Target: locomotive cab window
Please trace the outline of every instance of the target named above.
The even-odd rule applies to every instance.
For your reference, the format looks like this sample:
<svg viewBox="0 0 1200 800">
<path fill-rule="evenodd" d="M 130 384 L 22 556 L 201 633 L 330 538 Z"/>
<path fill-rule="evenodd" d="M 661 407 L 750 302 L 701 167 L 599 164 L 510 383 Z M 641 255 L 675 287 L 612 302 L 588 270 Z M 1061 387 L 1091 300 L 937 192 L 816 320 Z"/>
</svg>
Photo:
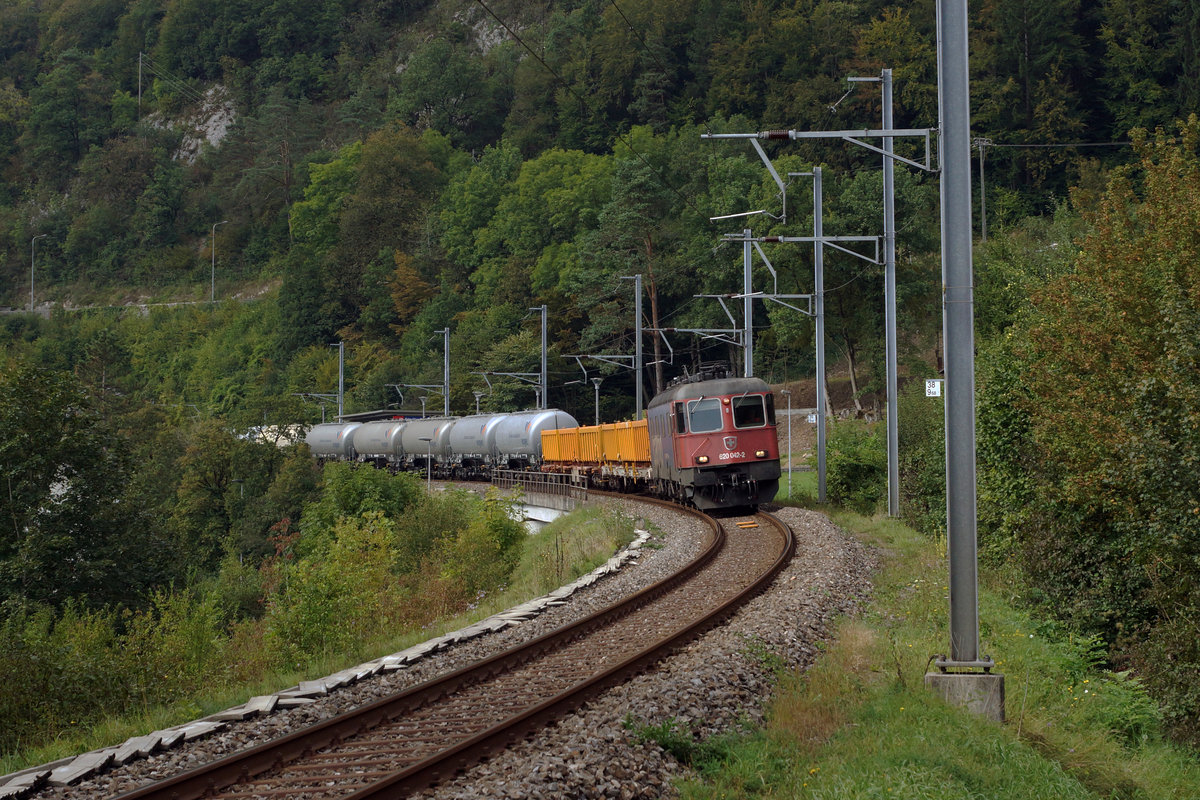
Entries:
<svg viewBox="0 0 1200 800">
<path fill-rule="evenodd" d="M 744 395 L 732 399 L 734 426 L 740 428 L 748 428 L 761 427 L 767 424 L 767 412 L 763 395 Z"/>
<path fill-rule="evenodd" d="M 688 404 L 689 427 L 692 433 L 707 433 L 721 430 L 723 426 L 719 400 L 714 398 L 696 400 Z"/>
<path fill-rule="evenodd" d="M 685 412 L 685 408 L 683 403 L 675 403 L 673 414 L 676 424 L 676 432 L 679 434 L 686 434 L 686 420 L 687 416 Z"/>
</svg>

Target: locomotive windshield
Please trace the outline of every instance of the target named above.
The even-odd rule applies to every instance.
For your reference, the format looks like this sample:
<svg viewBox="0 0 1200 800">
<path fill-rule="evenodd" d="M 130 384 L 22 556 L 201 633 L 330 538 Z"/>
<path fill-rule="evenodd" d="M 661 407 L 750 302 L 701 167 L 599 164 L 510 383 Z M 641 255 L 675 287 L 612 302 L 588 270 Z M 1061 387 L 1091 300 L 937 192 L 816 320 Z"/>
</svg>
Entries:
<svg viewBox="0 0 1200 800">
<path fill-rule="evenodd" d="M 733 399 L 733 416 L 735 427 L 740 428 L 748 428 L 761 427 L 767 424 L 766 406 L 762 395 L 744 395 Z"/>
<path fill-rule="evenodd" d="M 714 398 L 696 400 L 688 404 L 689 427 L 692 433 L 703 433 L 717 431 L 723 428 L 719 400 Z"/>
</svg>

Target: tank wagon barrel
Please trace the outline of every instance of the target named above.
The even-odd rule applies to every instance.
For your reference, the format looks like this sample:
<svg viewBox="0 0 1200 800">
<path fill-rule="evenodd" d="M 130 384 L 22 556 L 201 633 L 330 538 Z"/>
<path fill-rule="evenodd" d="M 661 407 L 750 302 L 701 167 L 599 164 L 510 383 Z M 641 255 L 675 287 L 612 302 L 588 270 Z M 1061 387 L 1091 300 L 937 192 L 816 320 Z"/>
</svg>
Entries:
<svg viewBox="0 0 1200 800">
<path fill-rule="evenodd" d="M 305 441 L 316 458 L 321 460 L 338 459 L 352 460 L 356 458 L 356 452 L 353 445 L 354 432 L 362 425 L 358 423 L 322 423 L 314 426 L 305 436 Z"/>
<path fill-rule="evenodd" d="M 404 454 L 401 439 L 403 430 L 407 423 L 403 420 L 389 420 L 363 423 L 353 434 L 353 445 L 360 458 L 369 459 L 381 464 L 395 464 L 403 460 Z"/>
</svg>

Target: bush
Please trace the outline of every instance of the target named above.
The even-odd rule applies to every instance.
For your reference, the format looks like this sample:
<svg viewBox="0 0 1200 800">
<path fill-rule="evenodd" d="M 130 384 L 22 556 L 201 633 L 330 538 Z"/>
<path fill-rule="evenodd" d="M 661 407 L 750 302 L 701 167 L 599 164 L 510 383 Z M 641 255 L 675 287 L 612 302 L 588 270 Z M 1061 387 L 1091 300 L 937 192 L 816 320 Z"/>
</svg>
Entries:
<svg viewBox="0 0 1200 800">
<path fill-rule="evenodd" d="M 330 543 L 336 525 L 341 518 L 357 518 L 368 512 L 377 512 L 391 520 L 398 520 L 425 495 L 424 489 L 419 479 L 407 474 L 392 474 L 384 470 L 338 462 L 328 464 L 324 469 L 324 486 L 320 499 L 305 506 L 300 524 L 302 536 L 296 548 L 299 555 L 309 555 L 319 552 Z"/>
<path fill-rule="evenodd" d="M 446 548 L 443 573 L 471 595 L 496 589 L 505 583 L 518 562 L 526 532 L 513 507 L 516 501 L 503 498 L 496 489 L 489 489 L 482 513 Z"/>
<path fill-rule="evenodd" d="M 101 717 L 107 711 L 125 706 L 130 697 L 115 629 L 115 615 L 107 611 L 85 609 L 71 602 L 59 614 L 47 607 L 17 609 L 0 621 L 0 684 L 5 688 L 0 694 L 0 749 L 7 751 L 29 741 L 46 740 L 65 730 L 83 726 Z"/>
<path fill-rule="evenodd" d="M 883 505 L 887 489 L 887 454 L 881 426 L 871 426 L 855 421 L 843 421 L 831 427 L 828 443 L 827 486 L 830 500 L 844 507 L 866 515 L 872 514 Z"/>
<path fill-rule="evenodd" d="M 126 621 L 127 629 L 121 639 L 127 663 L 125 670 L 142 703 L 167 703 L 190 698 L 224 684 L 226 635 L 223 610 L 216 593 L 191 591 L 173 592 L 162 590 L 153 595 L 150 609 L 131 614 Z"/>
<path fill-rule="evenodd" d="M 90 610 L 72 601 L 58 614 L 48 607 L 15 609 L 0 620 L 0 682 L 5 687 L 0 696 L 0 747 L 8 751 L 23 743 L 44 741 L 135 707 L 192 698 L 221 684 L 225 669 L 225 645 L 220 608 L 214 595 L 157 592 L 149 609 L 134 613 L 106 609 Z"/>
<path fill-rule="evenodd" d="M 397 583 L 391 573 L 390 525 L 380 512 L 371 512 L 357 519 L 343 518 L 335 525 L 330 546 L 319 556 L 304 559 L 285 567 L 281 586 L 268 600 L 266 643 L 280 665 L 301 665 L 320 656 L 348 653 L 390 627 L 397 616 L 400 600 Z"/>
<path fill-rule="evenodd" d="M 409 511 L 398 518 L 392 544 L 395 559 L 394 566 L 400 575 L 415 573 L 420 570 L 422 564 L 448 540 L 453 540 L 459 531 L 466 530 L 474 517 L 482 512 L 482 505 L 476 495 L 466 491 L 453 490 L 442 493 L 423 495 Z"/>
<path fill-rule="evenodd" d="M 924 396 L 923 381 L 914 381 L 900 393 L 898 436 L 901 520 L 925 535 L 936 536 L 944 533 L 946 526 L 944 405 L 942 401 Z"/>
</svg>

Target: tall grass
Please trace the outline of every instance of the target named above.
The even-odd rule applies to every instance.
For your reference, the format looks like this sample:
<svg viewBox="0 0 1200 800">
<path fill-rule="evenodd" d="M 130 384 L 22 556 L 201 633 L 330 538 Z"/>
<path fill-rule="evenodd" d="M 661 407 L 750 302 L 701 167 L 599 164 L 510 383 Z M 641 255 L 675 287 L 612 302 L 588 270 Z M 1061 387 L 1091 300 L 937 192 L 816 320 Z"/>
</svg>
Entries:
<svg viewBox="0 0 1200 800">
<path fill-rule="evenodd" d="M 1095 642 L 1074 638 L 1028 616 L 1009 599 L 1020 592 L 1008 575 L 987 574 L 980 583 L 981 652 L 991 655 L 1006 678 L 1007 722 L 1002 726 L 945 704 L 923 686 L 930 657 L 945 651 L 949 640 L 945 544 L 921 536 L 896 522 L 839 513 L 837 522 L 880 549 L 885 563 L 869 610 L 858 618 L 844 620 L 812 670 L 784 677 L 772 702 L 766 727 L 749 737 L 724 742 L 695 764 L 702 777 L 683 786 L 685 798 L 764 797 L 811 798 L 1054 798 L 1189 798 L 1198 796 L 1200 758 L 1163 740 L 1156 708 L 1132 676 L 1103 670 Z"/>
</svg>

